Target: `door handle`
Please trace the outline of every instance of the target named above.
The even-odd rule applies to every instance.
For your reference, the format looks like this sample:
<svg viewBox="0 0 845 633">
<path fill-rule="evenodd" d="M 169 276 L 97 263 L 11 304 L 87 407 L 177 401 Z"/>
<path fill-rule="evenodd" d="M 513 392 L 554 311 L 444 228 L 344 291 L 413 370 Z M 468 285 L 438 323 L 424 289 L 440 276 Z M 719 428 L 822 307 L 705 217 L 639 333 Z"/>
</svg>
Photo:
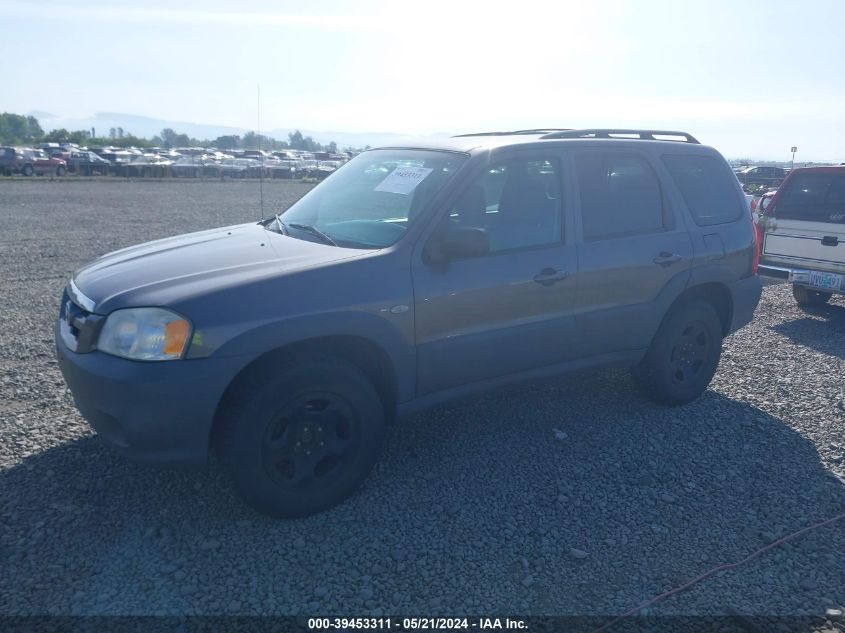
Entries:
<svg viewBox="0 0 845 633">
<path fill-rule="evenodd" d="M 682 260 L 683 258 L 682 256 L 677 254 L 664 251 L 659 254 L 658 256 L 653 259 L 653 262 L 663 267 L 667 267 Z"/>
<path fill-rule="evenodd" d="M 545 268 L 539 273 L 533 277 L 534 281 L 544 286 L 550 286 L 559 281 L 568 277 L 568 272 L 564 271 L 560 271 L 553 268 L 549 267 Z"/>
<path fill-rule="evenodd" d="M 839 241 L 837 236 L 824 236 L 821 241 L 821 244 L 825 246 L 838 246 Z"/>
</svg>

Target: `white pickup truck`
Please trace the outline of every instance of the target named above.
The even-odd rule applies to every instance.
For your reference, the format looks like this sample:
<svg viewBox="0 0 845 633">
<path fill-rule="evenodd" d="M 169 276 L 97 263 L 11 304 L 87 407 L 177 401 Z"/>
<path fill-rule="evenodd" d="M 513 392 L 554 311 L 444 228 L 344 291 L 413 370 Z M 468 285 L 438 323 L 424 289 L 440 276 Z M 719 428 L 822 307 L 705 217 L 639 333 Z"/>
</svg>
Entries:
<svg viewBox="0 0 845 633">
<path fill-rule="evenodd" d="M 759 271 L 763 275 L 785 278 L 792 284 L 794 297 L 800 306 L 820 305 L 827 302 L 834 293 L 845 294 L 845 167 L 815 167 L 795 169 L 789 174 L 761 215 L 758 222 L 763 234 Z"/>
</svg>

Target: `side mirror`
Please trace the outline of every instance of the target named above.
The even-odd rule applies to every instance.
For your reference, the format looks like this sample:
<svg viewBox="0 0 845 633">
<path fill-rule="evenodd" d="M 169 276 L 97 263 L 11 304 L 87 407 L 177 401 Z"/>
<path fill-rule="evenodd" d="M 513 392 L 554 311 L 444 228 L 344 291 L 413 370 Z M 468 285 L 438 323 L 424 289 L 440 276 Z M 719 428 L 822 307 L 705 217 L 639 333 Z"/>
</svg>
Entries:
<svg viewBox="0 0 845 633">
<path fill-rule="evenodd" d="M 441 242 L 441 248 L 444 256 L 450 260 L 482 256 L 488 253 L 490 249 L 489 236 L 484 228 L 467 226 L 451 227 L 445 232 Z"/>
</svg>

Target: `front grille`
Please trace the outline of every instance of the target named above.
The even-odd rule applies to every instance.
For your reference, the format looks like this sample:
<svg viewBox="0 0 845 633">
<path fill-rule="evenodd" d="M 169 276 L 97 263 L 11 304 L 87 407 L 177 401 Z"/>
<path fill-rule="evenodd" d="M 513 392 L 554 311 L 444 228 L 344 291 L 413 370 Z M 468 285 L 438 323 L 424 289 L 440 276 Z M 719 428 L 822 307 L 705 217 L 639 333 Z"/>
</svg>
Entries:
<svg viewBox="0 0 845 633">
<path fill-rule="evenodd" d="M 72 301 L 66 290 L 63 295 L 59 318 L 61 336 L 66 346 L 72 351 L 79 353 L 86 353 L 95 350 L 97 337 L 104 321 L 104 317 L 87 311 Z"/>
</svg>

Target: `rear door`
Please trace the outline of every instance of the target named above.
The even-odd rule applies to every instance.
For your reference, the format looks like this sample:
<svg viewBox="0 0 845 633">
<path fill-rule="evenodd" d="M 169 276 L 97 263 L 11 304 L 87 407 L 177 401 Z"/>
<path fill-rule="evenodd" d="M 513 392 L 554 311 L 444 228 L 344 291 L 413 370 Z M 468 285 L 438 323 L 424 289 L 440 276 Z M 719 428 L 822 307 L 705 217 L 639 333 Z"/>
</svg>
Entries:
<svg viewBox="0 0 845 633">
<path fill-rule="evenodd" d="M 797 170 L 787 179 L 766 212 L 767 224 L 762 253 L 764 262 L 794 268 L 798 267 L 845 274 L 845 168 L 829 168 L 829 169 Z"/>
<path fill-rule="evenodd" d="M 575 214 L 579 236 L 576 310 L 580 336 L 578 346 L 580 355 L 592 356 L 647 347 L 663 316 L 665 307 L 658 298 L 671 283 L 680 293 L 687 283 L 693 252 L 691 240 L 683 223 L 670 206 L 653 165 L 647 155 L 634 150 L 614 150 L 592 149 L 574 153 L 574 167 L 580 211 Z"/>
</svg>

